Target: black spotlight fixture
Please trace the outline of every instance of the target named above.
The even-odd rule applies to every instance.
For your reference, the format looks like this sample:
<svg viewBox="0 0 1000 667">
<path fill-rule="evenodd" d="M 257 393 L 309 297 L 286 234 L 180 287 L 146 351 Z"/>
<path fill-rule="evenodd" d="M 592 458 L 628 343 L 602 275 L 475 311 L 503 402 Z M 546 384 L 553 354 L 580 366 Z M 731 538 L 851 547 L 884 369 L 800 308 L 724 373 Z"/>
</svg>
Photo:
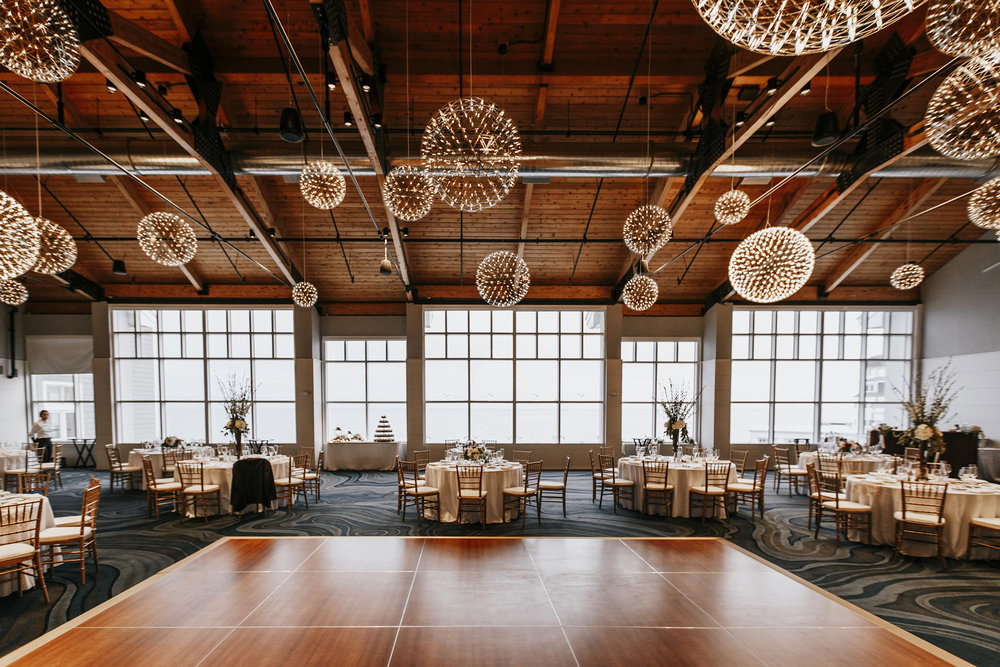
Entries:
<svg viewBox="0 0 1000 667">
<path fill-rule="evenodd" d="M 770 77 L 767 82 L 766 89 L 766 94 L 769 96 L 773 96 L 777 92 L 780 87 L 780 80 L 776 77 Z"/>
<path fill-rule="evenodd" d="M 183 125 L 185 121 L 182 113 L 178 108 L 173 108 L 170 113 L 171 116 L 175 123 L 179 125 Z"/>
<path fill-rule="evenodd" d="M 812 81 L 808 82 L 800 89 L 799 94 L 801 96 L 808 96 L 811 92 L 811 82 Z"/>
<path fill-rule="evenodd" d="M 742 127 L 748 121 L 748 116 L 746 112 L 737 112 L 734 122 L 735 127 L 738 128 Z"/>
<path fill-rule="evenodd" d="M 326 75 L 326 81 L 327 87 L 330 91 L 334 91 L 337 87 L 338 81 L 336 74 L 332 72 L 328 72 Z"/>
<path fill-rule="evenodd" d="M 775 122 L 775 121 L 774 117 L 770 117 L 765 121 L 764 125 L 766 128 L 770 128 L 774 126 Z"/>
<path fill-rule="evenodd" d="M 374 113 L 372 116 L 372 124 L 374 128 L 378 129 L 382 129 L 382 118 L 380 113 Z"/>
<path fill-rule="evenodd" d="M 344 127 L 352 127 L 354 122 L 353 116 L 351 112 L 347 111 L 344 114 Z"/>
<path fill-rule="evenodd" d="M 812 146 L 817 147 L 823 147 L 828 146 L 836 142 L 840 137 L 839 123 L 835 112 L 831 110 L 826 110 L 818 117 L 811 142 Z"/>
<path fill-rule="evenodd" d="M 140 89 L 144 89 L 147 87 L 148 83 L 145 72 L 141 70 L 135 70 L 132 74 L 132 78 L 135 83 Z"/>
<path fill-rule="evenodd" d="M 370 76 L 366 74 L 362 74 L 359 78 L 360 85 L 363 92 L 368 93 L 371 91 L 372 84 L 372 80 Z"/>
<path fill-rule="evenodd" d="M 127 274 L 126 266 L 124 260 L 120 259 L 112 259 L 112 273 L 116 275 L 120 275 L 124 276 L 129 274 Z"/>
<path fill-rule="evenodd" d="M 282 109 L 279 125 L 279 136 L 285 141 L 291 143 L 301 143 L 304 138 L 304 133 L 302 119 L 296 108 L 292 107 L 286 107 Z"/>
<path fill-rule="evenodd" d="M 142 122 L 147 123 L 151 120 L 149 116 L 144 110 L 140 109 L 138 113 L 138 117 Z"/>
<path fill-rule="evenodd" d="M 106 87 L 109 92 L 113 94 L 118 92 L 118 88 L 110 79 L 106 79 Z"/>
</svg>

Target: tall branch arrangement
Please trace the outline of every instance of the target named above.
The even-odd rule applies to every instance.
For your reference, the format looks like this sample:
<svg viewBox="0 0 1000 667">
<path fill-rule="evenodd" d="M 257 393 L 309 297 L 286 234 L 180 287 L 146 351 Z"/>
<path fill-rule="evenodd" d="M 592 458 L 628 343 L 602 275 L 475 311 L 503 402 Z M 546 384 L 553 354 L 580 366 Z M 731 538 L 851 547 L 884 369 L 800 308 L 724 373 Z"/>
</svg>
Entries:
<svg viewBox="0 0 1000 667">
<path fill-rule="evenodd" d="M 947 416 L 950 406 L 959 391 L 955 386 L 955 374 L 950 362 L 931 372 L 924 381 L 918 374 L 908 399 L 904 398 L 902 392 L 897 388 L 897 392 L 902 399 L 902 403 L 911 423 L 897 438 L 900 445 L 912 447 L 925 447 L 935 452 L 944 452 L 945 448 L 942 432 L 937 424 Z"/>
<path fill-rule="evenodd" d="M 222 432 L 249 431 L 249 426 L 245 420 L 252 407 L 252 390 L 249 380 L 246 376 L 237 376 L 234 372 L 224 380 L 216 376 L 217 381 L 229 419 Z"/>
<path fill-rule="evenodd" d="M 673 436 L 677 431 L 681 440 L 689 443 L 693 441 L 688 432 L 687 419 L 691 414 L 702 392 L 700 388 L 694 394 L 686 385 L 674 385 L 670 379 L 666 387 L 661 385 L 660 390 L 662 397 L 659 404 L 666 415 L 668 420 L 664 425 L 668 435 Z"/>
</svg>

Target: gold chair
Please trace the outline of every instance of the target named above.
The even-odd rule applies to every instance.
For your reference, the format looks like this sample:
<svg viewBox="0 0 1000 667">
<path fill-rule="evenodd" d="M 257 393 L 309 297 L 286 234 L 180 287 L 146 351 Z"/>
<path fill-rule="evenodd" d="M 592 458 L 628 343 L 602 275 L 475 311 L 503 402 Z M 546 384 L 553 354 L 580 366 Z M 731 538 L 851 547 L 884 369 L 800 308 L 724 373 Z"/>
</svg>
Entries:
<svg viewBox="0 0 1000 667">
<path fill-rule="evenodd" d="M 839 549 L 841 533 L 846 537 L 847 531 L 852 529 L 864 531 L 867 535 L 867 543 L 871 544 L 872 518 L 872 510 L 871 506 L 847 500 L 841 490 L 843 486 L 840 473 L 828 474 L 818 469 L 814 471 L 820 496 L 820 501 L 817 508 L 814 538 L 818 538 L 818 532 L 821 526 L 824 512 L 833 512 L 835 524 L 836 545 Z"/>
<path fill-rule="evenodd" d="M 902 548 L 903 541 L 915 537 L 934 537 L 936 545 L 936 554 L 943 569 L 945 565 L 942 548 L 943 534 L 946 521 L 942 514 L 947 496 L 947 484 L 901 481 L 902 509 L 893 513 L 896 524 L 896 542 L 895 551 L 896 555 L 903 553 Z"/>
<path fill-rule="evenodd" d="M 746 468 L 746 462 L 749 455 L 749 450 L 734 449 L 730 451 L 729 460 L 735 465 L 738 477 L 742 478 Z"/>
<path fill-rule="evenodd" d="M 920 447 L 904 447 L 904 463 L 914 463 L 919 462 L 920 458 Z"/>
<path fill-rule="evenodd" d="M 417 463 L 418 473 L 422 476 L 424 475 L 427 465 L 430 461 L 430 450 L 417 450 L 413 452 L 413 460 Z"/>
<path fill-rule="evenodd" d="M 523 466 L 527 465 L 531 458 L 532 451 L 528 450 L 512 450 L 512 461 L 519 463 Z"/>
<path fill-rule="evenodd" d="M 51 474 L 48 472 L 35 472 L 31 473 L 18 473 L 18 488 L 17 492 L 20 494 L 31 493 L 39 493 L 42 495 L 47 496 L 51 480 Z"/>
<path fill-rule="evenodd" d="M 41 530 L 39 534 L 39 548 L 48 548 L 43 552 L 48 556 L 41 559 L 42 566 L 54 567 L 61 564 L 80 562 L 81 584 L 85 584 L 85 562 L 88 551 L 94 561 L 95 575 L 100 570 L 96 545 L 96 523 L 101 486 L 97 478 L 91 477 L 83 496 L 80 525 L 76 526 L 54 527 Z M 54 550 L 59 547 L 58 553 Z"/>
<path fill-rule="evenodd" d="M 706 462 L 704 470 L 704 480 L 703 484 L 691 487 L 689 491 L 689 504 L 692 512 L 695 508 L 695 499 L 701 512 L 702 523 L 706 518 L 706 509 L 710 507 L 712 512 L 712 517 L 716 518 L 716 508 L 720 507 L 724 511 L 726 507 L 729 490 L 729 479 L 732 463 L 728 461 L 720 462 Z"/>
<path fill-rule="evenodd" d="M 601 492 L 599 504 L 599 508 L 602 508 L 605 491 L 611 490 L 613 498 L 613 511 L 617 514 L 617 507 L 620 503 L 623 495 L 627 497 L 634 504 L 634 481 L 618 479 L 617 474 L 617 469 L 614 464 L 613 456 L 609 455 L 599 454 L 598 459 L 601 473 L 600 482 Z"/>
<path fill-rule="evenodd" d="M 53 443 L 53 460 L 50 462 L 40 463 L 41 470 L 50 473 L 54 482 L 56 483 L 56 488 L 61 489 L 63 486 L 61 477 L 62 461 L 62 445 L 58 443 Z"/>
<path fill-rule="evenodd" d="M 822 491 L 820 487 L 818 478 L 816 474 L 816 467 L 814 463 L 808 463 L 806 467 L 807 472 L 809 495 L 809 511 L 807 528 L 811 529 L 814 518 L 819 513 L 822 501 L 833 500 L 835 496 L 844 501 L 848 500 L 847 496 L 842 492 L 835 493 Z"/>
<path fill-rule="evenodd" d="M 30 573 L 39 582 L 46 603 L 50 602 L 41 564 L 39 540 L 43 500 L 39 498 L 0 506 L 0 532 L 3 536 L 4 543 L 0 545 L 0 577 L 12 574 L 17 578 L 19 597 L 23 592 L 23 573 Z"/>
<path fill-rule="evenodd" d="M 166 475 L 173 475 L 176 469 L 176 463 L 186 456 L 186 452 L 175 448 L 176 449 L 163 449 L 162 454 L 163 462 L 162 471 L 166 477 Z"/>
<path fill-rule="evenodd" d="M 298 457 L 287 456 L 288 464 L 288 477 L 280 478 L 276 478 L 274 481 L 277 493 L 277 499 L 286 501 L 286 513 L 290 512 L 295 499 L 301 496 L 305 503 L 306 509 L 308 509 L 308 498 L 305 487 L 305 482 L 301 477 L 297 477 L 295 473 L 295 458 L 303 459 Z"/>
<path fill-rule="evenodd" d="M 670 518 L 672 514 L 672 508 L 674 496 L 674 486 L 668 483 L 669 463 L 665 461 L 648 461 L 642 460 L 643 474 L 643 489 L 645 497 L 641 509 L 641 517 L 646 516 L 651 496 L 658 494 L 662 495 L 666 518 Z"/>
<path fill-rule="evenodd" d="M 295 476 L 303 480 L 306 493 L 310 491 L 314 493 L 315 502 L 319 503 L 320 499 L 321 476 L 325 463 L 325 452 L 321 450 L 317 458 L 315 468 L 309 468 L 310 455 L 300 455 L 300 457 L 296 457 L 297 463 L 300 458 L 304 459 L 304 463 L 301 468 L 296 469 Z"/>
<path fill-rule="evenodd" d="M 793 466 L 789 448 L 773 446 L 772 448 L 775 456 L 775 483 L 774 488 L 776 492 L 780 492 L 780 486 L 783 476 L 787 482 L 790 497 L 794 488 L 795 493 L 799 493 L 799 489 L 800 485 L 807 486 L 808 482 L 806 471 Z"/>
<path fill-rule="evenodd" d="M 800 443 L 793 445 L 795 456 L 795 461 L 798 466 L 801 462 L 801 454 L 813 451 L 813 444 L 804 444 Z"/>
<path fill-rule="evenodd" d="M 415 482 L 409 479 L 404 475 L 399 456 L 396 456 L 397 484 L 397 515 L 401 511 L 405 497 L 405 487 L 412 484 L 415 488 L 421 485 L 425 485 L 425 480 L 424 476 L 419 475 L 419 464 L 418 467 L 418 475 Z"/>
<path fill-rule="evenodd" d="M 607 446 L 602 446 L 604 447 L 599 447 L 598 452 L 599 455 L 614 456 L 615 452 L 613 447 Z"/>
<path fill-rule="evenodd" d="M 147 515 L 152 517 L 155 506 L 155 518 L 159 519 L 159 510 L 161 505 L 169 504 L 176 513 L 179 502 L 179 495 L 183 488 L 181 483 L 175 481 L 173 477 L 156 478 L 152 461 L 149 455 L 143 455 L 142 460 L 147 489 Z"/>
<path fill-rule="evenodd" d="M 110 492 L 113 493 L 116 480 L 118 481 L 124 491 L 127 482 L 128 489 L 132 489 L 142 473 L 142 468 L 139 466 L 134 466 L 122 463 L 120 452 L 117 446 L 110 444 L 105 445 L 109 461 L 110 477 Z"/>
<path fill-rule="evenodd" d="M 526 514 L 528 505 L 535 504 L 539 524 L 541 512 L 538 498 L 540 481 L 543 461 L 536 461 L 526 463 L 523 478 L 523 486 L 515 487 L 508 487 L 503 489 L 503 510 L 506 516 L 507 510 L 517 510 L 521 512 L 523 529 L 526 522 Z"/>
<path fill-rule="evenodd" d="M 482 466 L 476 465 L 466 465 L 458 464 L 457 469 L 458 487 L 457 494 L 458 506 L 457 513 L 459 522 L 461 522 L 463 509 L 470 507 L 479 511 L 483 529 L 486 525 L 486 503 L 487 491 L 482 488 Z"/>
<path fill-rule="evenodd" d="M 968 534 L 966 555 L 966 559 L 972 559 L 972 549 L 978 546 L 993 549 L 1000 550 L 1000 517 L 996 518 L 986 517 L 977 517 L 970 520 L 968 527 Z M 976 535 L 976 529 L 986 532 Z"/>
<path fill-rule="evenodd" d="M 440 521 L 440 492 L 438 488 L 426 486 L 419 474 L 419 465 L 417 461 L 400 461 L 397 456 L 397 466 L 399 485 L 403 499 L 402 518 L 405 522 L 406 505 L 412 502 L 418 514 L 418 526 L 420 526 L 427 510 L 432 510 Z"/>
<path fill-rule="evenodd" d="M 588 451 L 592 476 L 592 502 L 596 502 L 597 498 L 597 490 L 599 482 L 603 476 L 595 459 L 593 449 Z"/>
<path fill-rule="evenodd" d="M 22 474 L 41 472 L 42 468 L 40 463 L 41 459 L 36 455 L 34 448 L 24 449 L 24 466 L 16 468 L 8 469 L 4 471 L 4 489 L 13 492 L 17 492 L 18 486 L 18 476 Z"/>
<path fill-rule="evenodd" d="M 181 495 L 183 510 L 186 515 L 188 502 L 191 503 L 194 516 L 198 516 L 198 506 L 203 509 L 206 524 L 210 515 L 209 510 L 213 497 L 217 514 L 221 512 L 221 497 L 220 486 L 216 484 L 206 484 L 204 474 L 204 463 L 199 461 L 177 461 L 177 473 L 180 477 L 182 486 Z"/>
<path fill-rule="evenodd" d="M 563 516 L 566 517 L 566 493 L 568 486 L 568 474 L 570 466 L 571 457 L 567 455 L 563 472 L 562 482 L 548 481 L 543 480 L 539 482 L 539 511 L 542 502 L 547 499 L 552 500 L 561 500 L 563 512 Z"/>
<path fill-rule="evenodd" d="M 735 483 L 729 485 L 729 490 L 733 495 L 733 509 L 737 512 L 741 502 L 745 503 L 749 500 L 751 515 L 752 519 L 755 508 L 759 508 L 761 519 L 764 515 L 764 491 L 770 457 L 765 456 L 755 462 L 753 480 L 748 484 L 742 479 Z"/>
</svg>

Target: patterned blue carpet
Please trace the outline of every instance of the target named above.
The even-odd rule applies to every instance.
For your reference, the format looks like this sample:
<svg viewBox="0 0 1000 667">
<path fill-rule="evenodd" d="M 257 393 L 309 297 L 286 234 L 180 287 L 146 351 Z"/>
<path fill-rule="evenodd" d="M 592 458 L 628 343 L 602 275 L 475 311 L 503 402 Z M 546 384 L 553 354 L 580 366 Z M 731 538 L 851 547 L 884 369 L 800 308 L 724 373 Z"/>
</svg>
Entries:
<svg viewBox="0 0 1000 667">
<path fill-rule="evenodd" d="M 520 522 L 489 526 L 425 523 L 419 529 L 411 512 L 404 524 L 396 513 L 395 473 L 328 472 L 323 475 L 322 502 L 307 510 L 299 503 L 292 512 L 270 512 L 263 518 L 250 514 L 240 521 L 234 516 L 183 521 L 168 513 L 158 521 L 147 518 L 145 496 L 139 492 L 103 494 L 98 525 L 100 572 L 81 586 L 76 566 L 58 567 L 48 583 L 53 602 L 47 606 L 36 588 L 19 599 L 16 594 L 0 599 L 0 656 L 5 654 L 224 536 L 297 536 L 370 535 L 610 537 L 662 536 L 667 537 L 720 536 L 868 611 L 972 663 L 983 666 L 1000 664 L 1000 561 L 948 562 L 948 568 L 941 571 L 935 559 L 893 558 L 892 549 L 850 543 L 835 550 L 831 530 L 822 531 L 817 541 L 807 529 L 806 498 L 767 493 L 765 519 L 750 521 L 746 511 L 726 522 L 657 518 L 641 520 L 638 513 L 620 509 L 613 515 L 608 499 L 601 511 L 591 500 L 589 472 L 571 472 L 567 519 L 562 517 L 558 504 L 545 505 L 540 526 L 531 513 L 523 530 Z M 49 495 L 56 515 L 78 513 L 84 485 L 91 471 L 65 470 L 65 489 Z M 107 489 L 107 473 L 97 473 L 103 483 Z"/>
</svg>

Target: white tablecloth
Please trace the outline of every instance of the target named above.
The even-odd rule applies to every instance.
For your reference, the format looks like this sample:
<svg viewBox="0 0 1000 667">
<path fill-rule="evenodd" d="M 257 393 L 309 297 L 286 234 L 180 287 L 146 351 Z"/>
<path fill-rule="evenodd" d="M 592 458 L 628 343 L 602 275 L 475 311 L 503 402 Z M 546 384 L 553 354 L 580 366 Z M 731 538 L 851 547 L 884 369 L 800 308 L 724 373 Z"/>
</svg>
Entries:
<svg viewBox="0 0 1000 667">
<path fill-rule="evenodd" d="M 41 526 L 42 530 L 56 526 L 49 499 L 38 494 L 12 494 L 1 497 L 0 502 L 20 502 L 42 498 L 42 517 Z M 0 575 L 0 597 L 15 593 L 18 589 L 17 581 L 14 574 Z M 22 572 L 22 580 L 25 591 L 34 585 L 34 577 Z M 0 544 L 6 542 L 3 533 L 3 528 L 0 528 Z"/>
<path fill-rule="evenodd" d="M 149 456 L 153 467 L 155 477 L 160 479 L 163 475 L 163 456 L 161 450 L 133 449 L 129 453 L 128 465 L 143 468 L 142 456 Z M 145 474 L 141 476 L 141 487 L 144 491 L 147 487 Z"/>
<path fill-rule="evenodd" d="M 230 503 L 234 461 L 204 461 L 204 481 L 206 485 L 216 484 L 220 486 L 220 513 L 225 514 L 232 513 L 231 501 Z M 286 478 L 289 474 L 288 456 L 267 457 L 272 467 L 274 479 Z M 174 476 L 175 480 L 180 481 L 180 472 L 175 470 Z M 280 500 L 271 506 L 272 510 L 279 506 Z M 188 516 L 194 516 L 193 510 L 189 506 Z M 258 458 L 256 457 L 243 457 L 247 458 Z"/>
<path fill-rule="evenodd" d="M 868 473 L 878 471 L 879 465 L 884 462 L 891 463 L 895 458 L 887 455 L 849 455 L 842 458 L 842 471 L 843 475 Z M 799 454 L 798 463 L 799 468 L 805 470 L 809 462 L 815 465 L 818 457 L 816 452 L 803 452 Z"/>
<path fill-rule="evenodd" d="M 405 458 L 399 442 L 380 443 L 357 441 L 346 441 L 344 442 L 328 442 L 325 446 L 325 467 L 329 470 L 395 470 L 395 457 Z"/>
<path fill-rule="evenodd" d="M 671 462 L 668 471 L 668 483 L 674 486 L 673 517 L 691 517 L 689 495 L 691 487 L 705 484 L 705 463 L 676 463 Z M 642 487 L 644 479 L 641 460 L 633 457 L 622 457 L 618 463 L 618 477 L 635 482 L 634 492 L 636 503 L 634 507 L 626 498 L 622 504 L 628 509 L 640 510 L 645 497 Z M 655 501 L 650 507 L 651 513 L 663 514 L 663 504 Z M 737 478 L 735 465 L 730 467 L 729 483 L 734 483 Z M 716 516 L 725 519 L 725 510 L 720 513 L 717 509 Z M 669 460 L 669 458 L 659 457 L 660 461 Z M 701 517 L 700 512 L 696 516 Z"/>
<path fill-rule="evenodd" d="M 943 537 L 943 551 L 945 556 L 953 558 L 964 558 L 966 550 L 969 519 L 976 517 L 1000 517 L 1000 485 L 983 483 L 972 487 L 957 480 L 952 480 L 949 485 L 944 508 L 945 527 Z M 902 493 L 899 479 L 894 476 L 855 475 L 847 478 L 846 492 L 850 500 L 872 506 L 872 544 L 895 545 L 896 527 L 893 513 L 902 509 Z M 906 550 L 917 555 L 933 555 L 933 549 L 907 542 Z M 862 540 L 864 535 L 857 531 L 849 531 L 849 539 Z M 977 555 L 985 555 L 986 550 L 977 550 Z"/>
<path fill-rule="evenodd" d="M 0 476 L 7 470 L 23 469 L 25 464 L 25 450 L 5 450 L 0 453 Z M 27 452 L 32 466 L 37 465 L 38 461 L 34 452 Z"/>
<path fill-rule="evenodd" d="M 507 463 L 501 468 L 487 466 L 483 472 L 483 489 L 487 492 L 486 503 L 487 523 L 499 523 L 511 520 L 514 516 L 503 516 L 503 488 L 523 485 L 523 467 L 517 463 Z M 453 522 L 457 520 L 458 499 L 458 477 L 455 462 L 439 461 L 428 464 L 425 475 L 427 485 L 440 490 L 440 500 L 441 516 L 439 520 L 445 522 Z M 468 521 L 479 521 L 472 511 L 466 514 Z M 436 519 L 432 511 L 427 511 L 427 518 Z"/>
</svg>

